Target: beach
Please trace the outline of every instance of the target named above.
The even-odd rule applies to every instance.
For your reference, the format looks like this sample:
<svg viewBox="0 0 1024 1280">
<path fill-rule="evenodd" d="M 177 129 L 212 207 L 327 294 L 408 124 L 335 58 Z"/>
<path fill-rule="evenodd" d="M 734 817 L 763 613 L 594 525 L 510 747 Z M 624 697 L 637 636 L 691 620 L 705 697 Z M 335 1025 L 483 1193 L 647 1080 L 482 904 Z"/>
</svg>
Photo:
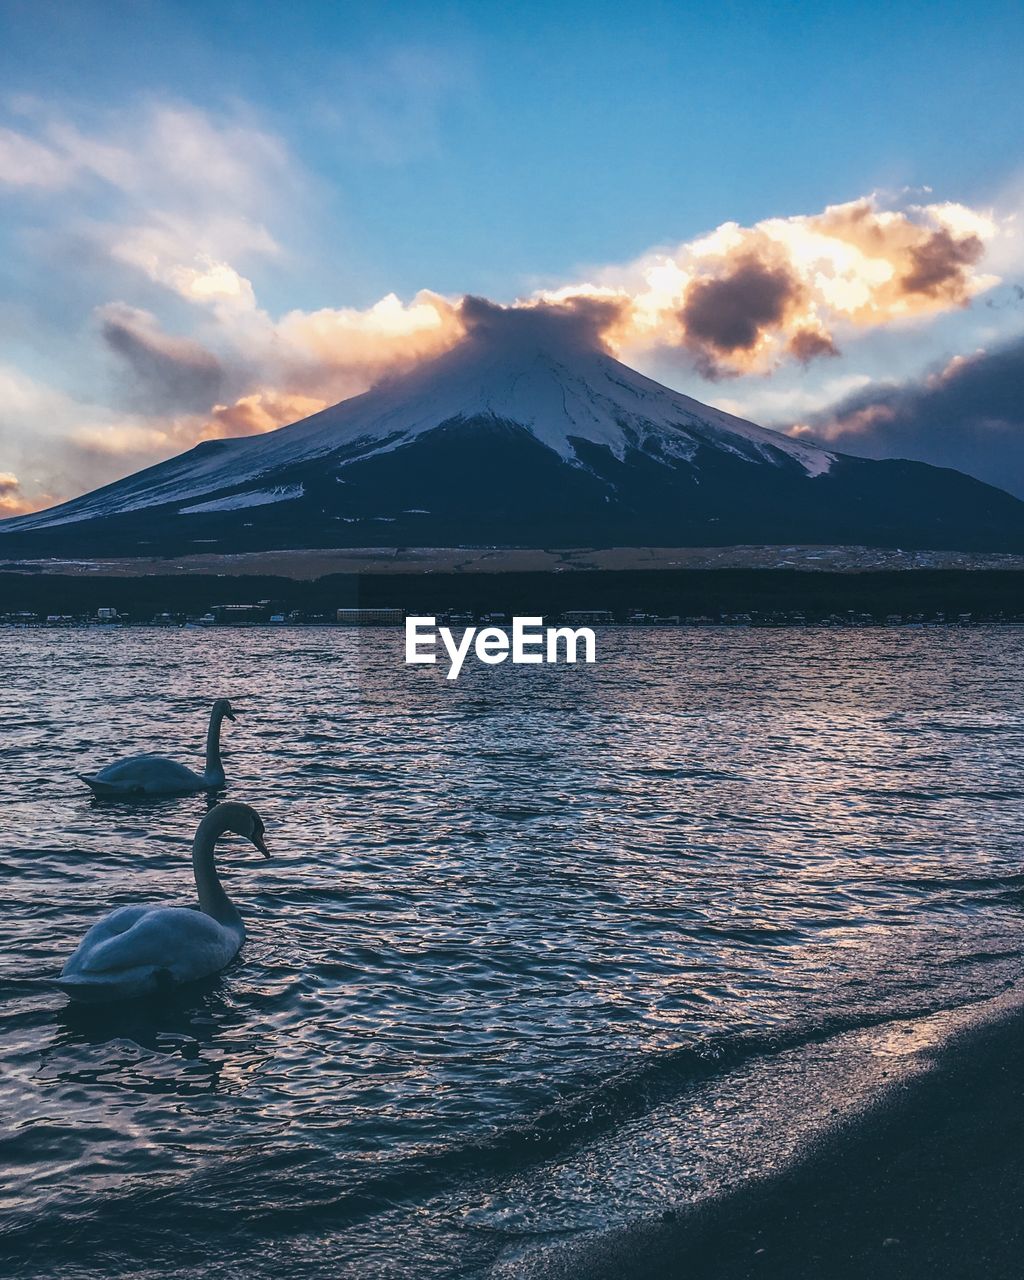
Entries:
<svg viewBox="0 0 1024 1280">
<path fill-rule="evenodd" d="M 820 1140 L 787 1171 L 685 1211 L 672 1211 L 624 1230 L 547 1251 L 494 1273 L 532 1280 L 666 1280 L 670 1277 L 722 1280 L 844 1280 L 871 1276 L 879 1280 L 1014 1280 L 1022 1274 L 1021 1216 L 1024 1211 L 1024 1014 L 1016 1000 L 1002 1016 L 955 1035 L 918 1079 L 893 1085 L 868 1111 Z"/>
</svg>

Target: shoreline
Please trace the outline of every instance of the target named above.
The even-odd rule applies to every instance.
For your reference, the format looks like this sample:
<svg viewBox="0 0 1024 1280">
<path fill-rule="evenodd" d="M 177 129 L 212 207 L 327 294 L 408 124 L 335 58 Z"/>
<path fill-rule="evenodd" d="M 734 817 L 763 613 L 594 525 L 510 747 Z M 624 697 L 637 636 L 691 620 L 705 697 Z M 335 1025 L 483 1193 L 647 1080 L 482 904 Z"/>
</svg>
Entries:
<svg viewBox="0 0 1024 1280">
<path fill-rule="evenodd" d="M 473 574 L 656 571 L 779 570 L 857 574 L 862 572 L 983 571 L 1024 572 L 1024 553 L 913 549 L 859 545 L 753 544 L 670 547 L 632 547 L 628 546 L 549 548 L 479 546 L 382 546 L 224 551 L 192 548 L 175 554 L 35 556 L 7 555 L 0 537 L 0 573 L 113 577 L 118 578 L 214 574 L 231 577 L 273 576 L 300 581 L 341 574 Z"/>
<path fill-rule="evenodd" d="M 576 1238 L 497 1264 L 490 1275 L 518 1280 L 777 1280 L 973 1280 L 1014 1280 L 1021 1275 L 1024 1238 L 1024 1002 L 1016 989 L 998 1002 L 999 1008 L 930 1051 L 922 1073 L 895 1080 L 872 1104 L 818 1137 L 778 1174 L 746 1181 L 733 1191 L 621 1227 Z"/>
<path fill-rule="evenodd" d="M 941 622 L 956 623 L 1024 622 L 1024 572 L 1016 570 L 897 570 L 855 573 L 766 569 L 660 569 L 638 570 L 579 570 L 560 572 L 389 573 L 328 575 L 305 581 L 273 576 L 161 575 L 134 578 L 0 572 L 0 613 L 12 620 L 88 616 L 144 621 L 180 621 L 212 612 L 218 619 L 236 621 L 335 619 L 338 610 L 387 610 L 396 614 L 564 617 L 566 621 L 636 621 L 776 625 L 783 622 L 858 625 Z"/>
</svg>

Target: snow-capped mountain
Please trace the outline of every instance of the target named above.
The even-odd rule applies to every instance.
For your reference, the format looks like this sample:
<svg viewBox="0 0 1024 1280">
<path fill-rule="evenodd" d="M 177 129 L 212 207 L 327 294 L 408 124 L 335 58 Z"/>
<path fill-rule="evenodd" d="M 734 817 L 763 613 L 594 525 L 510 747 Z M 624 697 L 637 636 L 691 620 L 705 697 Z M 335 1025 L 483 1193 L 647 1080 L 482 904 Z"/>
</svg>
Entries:
<svg viewBox="0 0 1024 1280">
<path fill-rule="evenodd" d="M 0 523 L 0 554 L 144 554 L 288 547 L 502 545 L 506 546 L 699 545 L 795 542 L 973 549 L 1024 549 L 1024 503 L 967 476 L 919 463 L 855 459 L 798 441 L 713 409 L 638 374 L 602 352 L 549 331 L 539 336 L 526 329 L 472 334 L 451 352 L 320 413 L 265 435 L 205 442 L 176 458 L 50 510 Z"/>
</svg>

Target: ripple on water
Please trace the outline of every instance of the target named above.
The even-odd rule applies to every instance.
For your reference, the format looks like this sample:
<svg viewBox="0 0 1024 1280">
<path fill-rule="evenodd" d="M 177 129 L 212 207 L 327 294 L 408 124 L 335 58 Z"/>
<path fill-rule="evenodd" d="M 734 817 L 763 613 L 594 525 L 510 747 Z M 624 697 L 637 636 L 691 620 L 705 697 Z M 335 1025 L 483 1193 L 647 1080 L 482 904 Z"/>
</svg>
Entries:
<svg viewBox="0 0 1024 1280">
<path fill-rule="evenodd" d="M 235 1263 L 259 1275 L 449 1275 L 464 1251 L 482 1259 L 531 1218 L 511 1191 L 548 1169 L 543 1221 L 565 1225 L 610 1136 L 642 1164 L 629 1130 L 670 1108 L 673 1155 L 648 1181 L 684 1193 L 697 1180 L 686 1145 L 713 1143 L 716 1116 L 699 1083 L 883 1018 L 982 998 L 1019 971 L 1022 896 L 1017 809 L 1024 752 L 1020 701 L 1024 632 L 607 631 L 595 668 L 474 668 L 453 684 L 427 668 L 404 669 L 395 632 L 98 630 L 0 633 L 4 832 L 0 838 L 0 1101 L 12 1122 L 0 1143 L 0 1159 L 18 1175 L 4 1191 L 5 1237 L 21 1274 L 77 1274 L 59 1239 L 102 1252 L 113 1273 L 142 1274 L 171 1240 L 183 1269 L 229 1236 Z M 243 841 L 225 841 L 220 860 L 251 935 L 239 960 L 214 981 L 147 1006 L 69 1008 L 49 982 L 86 928 L 104 911 L 127 902 L 189 899 L 189 840 L 207 805 L 202 797 L 134 805 L 96 803 L 72 774 L 138 748 L 200 760 L 208 703 L 227 695 L 245 711 L 224 733 L 229 795 L 259 806 L 275 857 L 256 861 Z M 618 1212 L 644 1199 L 617 1165 Z M 587 1201 L 586 1226 L 611 1206 Z"/>
</svg>

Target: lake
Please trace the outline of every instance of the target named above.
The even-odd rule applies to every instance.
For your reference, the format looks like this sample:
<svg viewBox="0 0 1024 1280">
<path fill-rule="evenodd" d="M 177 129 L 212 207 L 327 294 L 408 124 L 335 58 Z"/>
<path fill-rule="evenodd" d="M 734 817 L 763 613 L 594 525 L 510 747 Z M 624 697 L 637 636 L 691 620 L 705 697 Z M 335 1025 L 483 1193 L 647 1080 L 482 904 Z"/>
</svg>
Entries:
<svg viewBox="0 0 1024 1280">
<path fill-rule="evenodd" d="M 712 1191 L 772 1162 L 890 1071 L 914 1033 L 996 995 L 1020 974 L 1024 913 L 1021 801 L 1024 796 L 1024 629 L 603 629 L 594 666 L 466 666 L 455 683 L 438 667 L 404 667 L 402 632 L 312 628 L 175 630 L 99 628 L 1 631 L 0 1064 L 1 1247 L 13 1276 L 188 1276 L 200 1268 L 252 1277 L 483 1277 L 537 1243 L 615 1224 Z M 210 702 L 225 695 L 241 713 L 224 731 L 227 796 L 253 803 L 266 822 L 271 862 L 236 837 L 217 846 L 222 877 L 249 929 L 241 957 L 214 981 L 142 1005 L 73 1007 L 51 982 L 89 924 L 119 904 L 194 901 L 189 849 L 206 797 L 132 803 L 95 801 L 74 775 L 144 749 L 200 766 Z"/>
</svg>

